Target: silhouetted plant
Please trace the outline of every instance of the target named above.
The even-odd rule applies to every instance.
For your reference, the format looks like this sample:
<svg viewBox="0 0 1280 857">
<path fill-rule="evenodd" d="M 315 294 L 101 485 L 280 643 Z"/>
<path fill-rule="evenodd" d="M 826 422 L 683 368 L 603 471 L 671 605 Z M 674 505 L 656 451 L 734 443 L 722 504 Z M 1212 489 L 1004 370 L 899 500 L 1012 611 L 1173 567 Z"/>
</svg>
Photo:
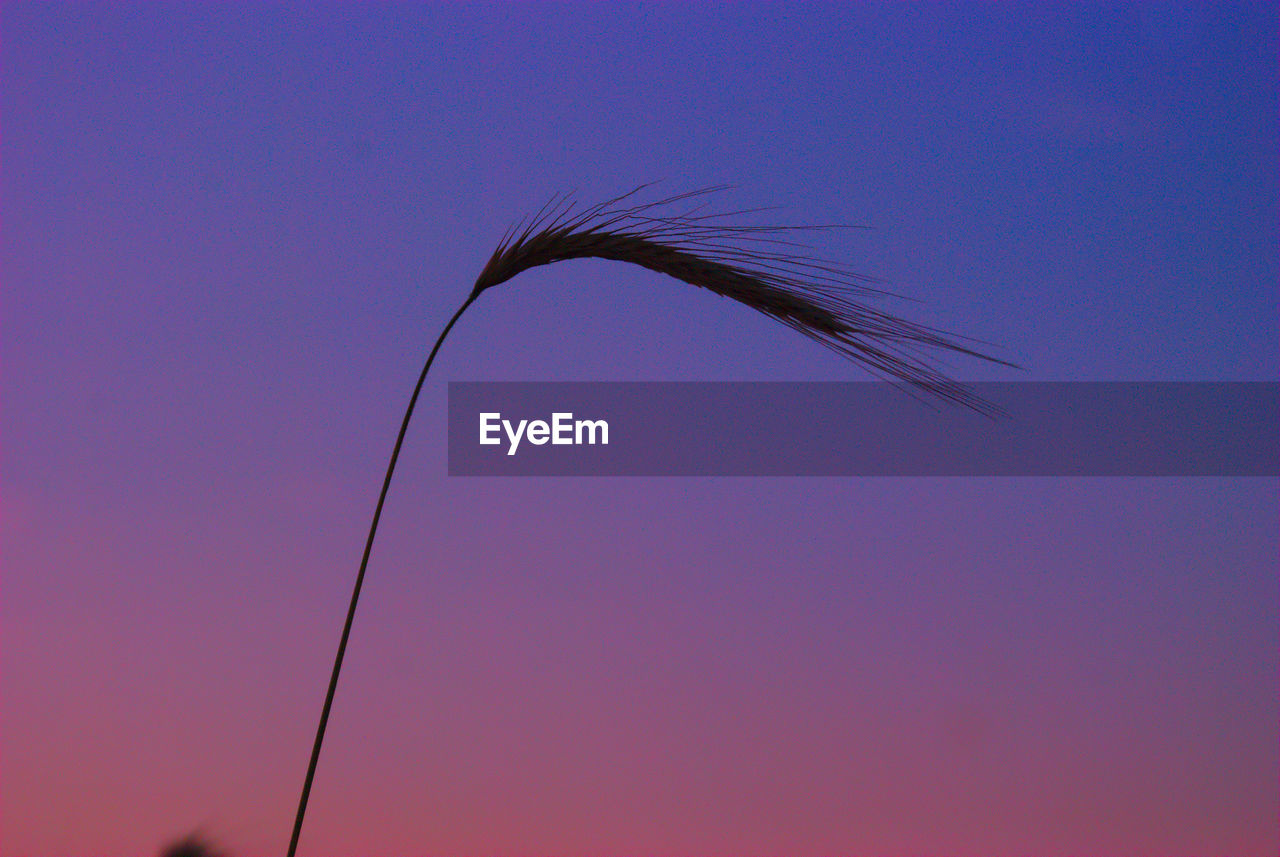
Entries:
<svg viewBox="0 0 1280 857">
<path fill-rule="evenodd" d="M 1013 367 L 1007 362 L 977 351 L 966 340 L 898 317 L 858 300 L 886 294 L 868 286 L 870 281 L 837 265 L 796 251 L 800 246 L 781 237 L 799 232 L 848 227 L 808 226 L 756 226 L 734 223 L 733 217 L 752 212 L 702 215 L 700 206 L 674 213 L 673 207 L 721 190 L 713 187 L 646 203 L 627 203 L 647 186 L 591 207 L 581 208 L 569 198 L 555 197 L 526 223 L 519 223 L 505 235 L 477 279 L 469 296 L 446 324 L 430 352 L 411 395 L 392 452 L 370 526 L 320 718 L 287 854 L 294 857 L 341 667 L 377 527 L 410 419 L 431 364 L 448 333 L 480 294 L 534 267 L 572 259 L 595 258 L 634 264 L 737 301 L 792 328 L 880 376 L 933 397 L 987 413 L 996 410 L 966 387 L 945 375 L 929 360 L 929 352 L 949 352 Z"/>
<path fill-rule="evenodd" d="M 203 839 L 194 833 L 165 847 L 162 851 L 160 857 L 224 857 L 224 855 Z"/>
</svg>

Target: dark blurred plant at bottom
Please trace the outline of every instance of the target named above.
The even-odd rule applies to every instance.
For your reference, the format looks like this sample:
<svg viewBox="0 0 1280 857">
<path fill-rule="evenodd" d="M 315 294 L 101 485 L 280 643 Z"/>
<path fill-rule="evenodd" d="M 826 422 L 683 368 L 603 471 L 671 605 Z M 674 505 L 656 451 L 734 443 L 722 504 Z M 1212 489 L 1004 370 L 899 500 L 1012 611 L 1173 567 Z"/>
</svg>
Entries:
<svg viewBox="0 0 1280 857">
<path fill-rule="evenodd" d="M 164 847 L 160 853 L 160 857 L 229 857 L 202 838 L 194 833 Z"/>
</svg>

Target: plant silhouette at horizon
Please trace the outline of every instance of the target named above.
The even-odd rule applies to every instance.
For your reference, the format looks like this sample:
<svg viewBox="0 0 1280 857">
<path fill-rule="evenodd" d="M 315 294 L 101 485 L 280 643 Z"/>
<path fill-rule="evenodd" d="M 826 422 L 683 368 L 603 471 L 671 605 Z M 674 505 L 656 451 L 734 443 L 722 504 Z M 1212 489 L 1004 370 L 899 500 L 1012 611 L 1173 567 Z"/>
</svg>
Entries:
<svg viewBox="0 0 1280 857">
<path fill-rule="evenodd" d="M 429 353 L 410 398 L 388 464 L 363 551 L 318 726 L 290 840 L 288 857 L 295 857 L 311 788 L 354 616 L 381 514 L 411 417 L 430 368 L 444 340 L 466 310 L 486 291 L 529 269 L 571 259 L 597 258 L 634 264 L 741 303 L 780 322 L 878 375 L 924 395 L 988 414 L 999 410 L 935 367 L 929 356 L 933 352 L 952 353 L 1012 367 L 1012 363 L 975 350 L 968 340 L 892 315 L 861 300 L 887 294 L 868 286 L 869 280 L 837 265 L 800 252 L 804 247 L 788 239 L 799 233 L 850 226 L 759 226 L 739 224 L 733 217 L 752 213 L 702 214 L 705 203 L 691 204 L 724 188 L 706 188 L 650 202 L 635 202 L 635 197 L 650 185 L 644 185 L 600 204 L 581 208 L 569 197 L 554 197 L 533 217 L 509 230 L 475 281 L 472 291 L 446 324 Z"/>
</svg>

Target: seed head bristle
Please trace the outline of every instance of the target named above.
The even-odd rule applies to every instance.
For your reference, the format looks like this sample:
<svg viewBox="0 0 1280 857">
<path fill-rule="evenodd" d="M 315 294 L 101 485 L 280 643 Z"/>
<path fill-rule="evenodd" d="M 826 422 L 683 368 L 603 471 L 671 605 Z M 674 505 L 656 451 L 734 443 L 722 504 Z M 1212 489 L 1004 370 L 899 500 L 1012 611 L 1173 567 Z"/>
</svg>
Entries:
<svg viewBox="0 0 1280 857">
<path fill-rule="evenodd" d="M 473 297 L 531 268 L 572 259 L 596 258 L 638 265 L 741 303 L 786 325 L 883 377 L 934 397 L 986 413 L 999 411 L 964 385 L 948 377 L 929 360 L 930 351 L 949 352 L 1013 367 L 1012 363 L 987 355 L 964 343 L 974 341 L 917 324 L 853 298 L 859 295 L 888 295 L 868 285 L 873 281 L 834 264 L 793 250 L 801 245 L 779 236 L 844 226 L 759 226 L 736 224 L 727 219 L 747 212 L 699 215 L 706 203 L 672 214 L 672 207 L 724 189 L 719 187 L 696 190 L 648 203 L 626 203 L 648 185 L 580 211 L 569 197 L 554 197 L 529 222 L 510 229 L 476 280 Z"/>
</svg>

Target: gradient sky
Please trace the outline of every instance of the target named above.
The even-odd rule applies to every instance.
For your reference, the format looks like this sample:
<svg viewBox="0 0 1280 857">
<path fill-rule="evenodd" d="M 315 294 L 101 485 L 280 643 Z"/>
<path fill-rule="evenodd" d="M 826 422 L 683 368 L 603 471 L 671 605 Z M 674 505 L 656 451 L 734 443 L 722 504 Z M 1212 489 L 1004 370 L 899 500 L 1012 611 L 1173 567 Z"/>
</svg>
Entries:
<svg viewBox="0 0 1280 857">
<path fill-rule="evenodd" d="M 565 189 L 590 202 L 657 178 L 674 191 L 730 182 L 725 208 L 779 204 L 785 222 L 854 222 L 874 229 L 816 235 L 815 248 L 922 300 L 888 308 L 989 342 L 1028 371 L 955 363 L 959 377 L 1006 380 L 1276 380 L 1279 373 L 1277 7 L 1261 5 L 453 5 L 59 4 L 0 4 L 0 852 L 7 857 L 145 854 L 197 827 L 238 856 L 283 854 L 360 546 L 400 413 L 427 348 L 509 224 Z M 443 440 L 446 380 L 851 380 L 858 369 L 751 311 L 641 270 L 584 261 L 533 271 L 483 296 L 450 337 L 428 382 L 383 519 L 302 837 L 304 855 L 1112 855 L 1274 855 L 1278 849 L 1278 497 L 1276 479 L 449 479 Z"/>
</svg>

